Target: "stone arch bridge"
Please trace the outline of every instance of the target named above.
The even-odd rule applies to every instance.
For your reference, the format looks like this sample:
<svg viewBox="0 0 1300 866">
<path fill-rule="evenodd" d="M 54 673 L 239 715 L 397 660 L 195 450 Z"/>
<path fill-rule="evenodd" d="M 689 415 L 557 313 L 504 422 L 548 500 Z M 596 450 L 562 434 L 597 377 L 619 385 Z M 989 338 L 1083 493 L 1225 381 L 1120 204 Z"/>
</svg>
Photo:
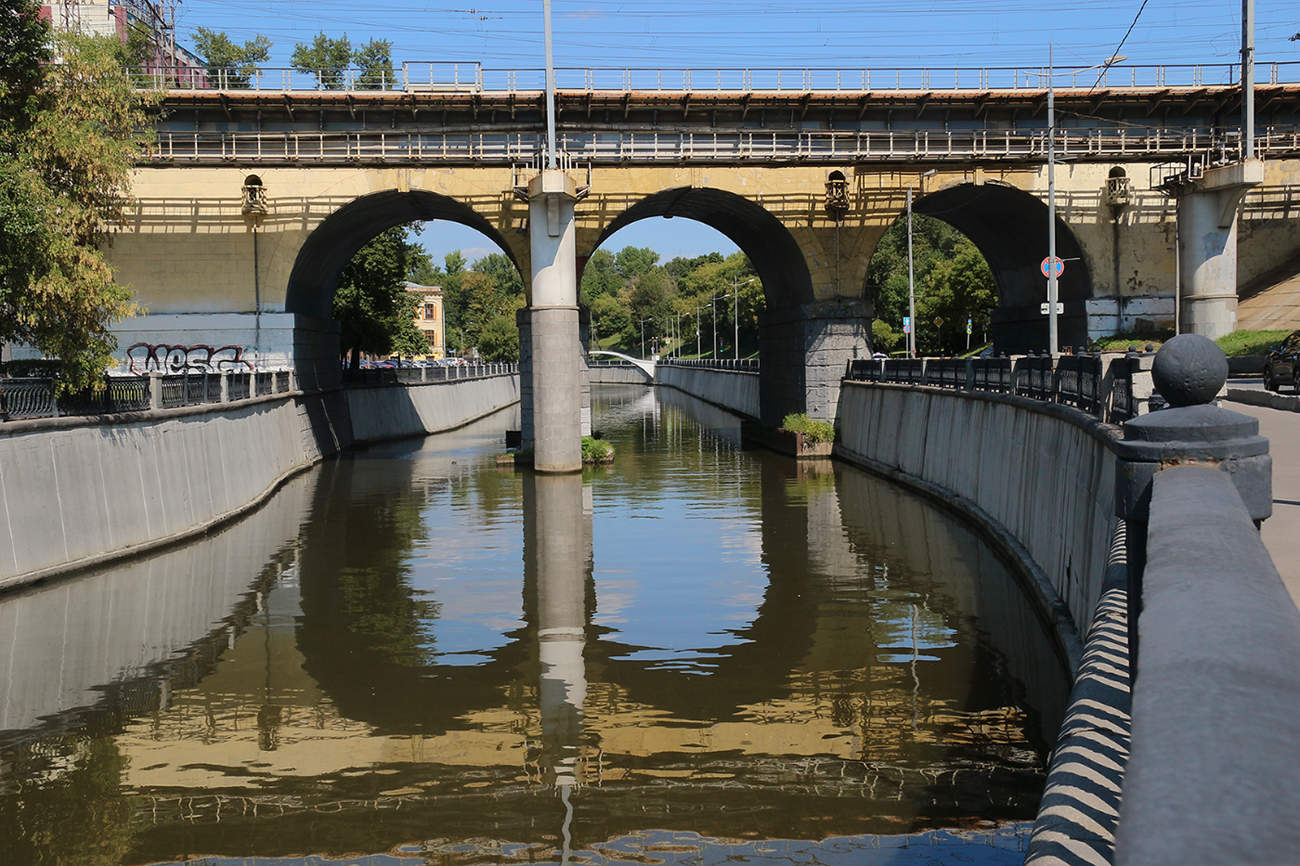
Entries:
<svg viewBox="0 0 1300 866">
<path fill-rule="evenodd" d="M 969 236 L 989 260 L 1001 295 L 992 335 L 1002 350 L 1046 348 L 1045 282 L 1038 269 L 1048 247 L 1046 92 L 1040 85 L 965 89 L 672 89 L 592 86 L 558 92 L 559 172 L 540 172 L 546 118 L 540 91 L 484 88 L 481 74 L 472 87 L 351 91 L 276 89 L 169 91 L 153 147 L 134 172 L 134 204 L 108 255 L 149 315 L 121 324 L 119 341 L 239 345 L 260 363 L 293 362 L 305 383 L 337 376 L 337 336 L 328 312 L 340 270 L 354 251 L 381 230 L 407 221 L 446 219 L 479 229 L 518 265 L 533 309 L 572 307 L 577 296 L 545 288 L 576 279 L 586 258 L 617 229 L 646 217 L 680 217 L 706 223 L 732 240 L 755 264 L 768 301 L 761 342 L 764 416 L 800 410 L 824 417 L 833 413 L 843 361 L 868 352 L 872 301 L 864 294 L 867 264 L 882 233 L 903 215 L 909 188 L 918 212 L 944 219 Z M 1187 71 L 1162 74 L 1159 85 L 1057 89 L 1057 245 L 1068 264 L 1060 281 L 1062 345 L 1072 345 L 1140 323 L 1172 324 L 1180 285 L 1184 327 L 1214 336 L 1233 328 L 1237 290 L 1300 258 L 1300 83 L 1300 63 L 1256 88 L 1258 159 L 1242 161 L 1237 87 L 1206 85 L 1202 67 L 1183 86 L 1166 83 Z"/>
</svg>

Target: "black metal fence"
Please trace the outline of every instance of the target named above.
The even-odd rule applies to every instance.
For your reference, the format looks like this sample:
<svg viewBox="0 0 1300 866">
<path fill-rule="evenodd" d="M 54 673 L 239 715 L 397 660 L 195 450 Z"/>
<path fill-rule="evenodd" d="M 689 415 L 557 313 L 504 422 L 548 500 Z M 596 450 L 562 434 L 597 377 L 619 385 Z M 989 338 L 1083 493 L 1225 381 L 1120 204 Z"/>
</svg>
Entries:
<svg viewBox="0 0 1300 866">
<path fill-rule="evenodd" d="M 658 365 L 670 366 L 713 369 L 730 371 L 759 372 L 759 359 L 678 359 L 671 358 L 659 360 Z"/>
<path fill-rule="evenodd" d="M 224 402 L 257 396 L 289 392 L 294 387 L 290 371 L 252 371 L 246 373 L 192 372 L 168 375 L 124 376 L 106 376 L 102 387 L 71 394 L 57 395 L 56 380 L 49 378 L 0 378 L 0 420 L 5 421 L 70 416 L 112 414 Z"/>
<path fill-rule="evenodd" d="M 1034 355 L 1012 358 L 861 359 L 848 362 L 845 376 L 847 380 L 916 384 L 960 390 L 1012 394 L 1074 407 L 1102 419 L 1117 422 L 1133 417 L 1137 411 L 1132 382 L 1134 373 L 1141 368 L 1136 355 L 1114 358 L 1106 369 L 1100 355 L 1061 355 L 1056 360 L 1046 355 Z"/>
<path fill-rule="evenodd" d="M 481 364 L 450 365 L 350 370 L 344 371 L 343 380 L 345 385 L 358 386 L 413 384 L 493 377 L 518 373 L 518 363 L 487 363 Z"/>
</svg>

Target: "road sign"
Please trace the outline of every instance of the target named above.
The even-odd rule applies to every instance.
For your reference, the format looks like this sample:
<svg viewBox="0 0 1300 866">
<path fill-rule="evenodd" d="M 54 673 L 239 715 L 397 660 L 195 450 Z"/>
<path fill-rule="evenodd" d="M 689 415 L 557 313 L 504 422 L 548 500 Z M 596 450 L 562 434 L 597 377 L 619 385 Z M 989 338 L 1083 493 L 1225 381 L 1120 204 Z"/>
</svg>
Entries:
<svg viewBox="0 0 1300 866">
<path fill-rule="evenodd" d="M 1054 270 L 1058 278 L 1063 274 L 1064 266 L 1064 261 L 1059 257 L 1045 257 L 1040 264 L 1040 269 L 1044 277 L 1050 277 L 1049 268 L 1049 262 Z"/>
<path fill-rule="evenodd" d="M 1042 302 L 1040 305 L 1040 314 L 1044 315 L 1048 315 L 1049 311 L 1049 306 L 1048 302 Z M 1056 304 L 1056 311 L 1059 316 L 1064 313 L 1064 303 L 1059 301 Z"/>
<path fill-rule="evenodd" d="M 968 318 L 966 324 L 966 334 L 968 335 L 972 334 L 972 322 L 971 318 Z"/>
<path fill-rule="evenodd" d="M 910 334 L 912 331 L 911 318 L 906 316 L 903 319 L 903 330 L 904 334 Z"/>
<path fill-rule="evenodd" d="M 943 317 L 936 317 L 934 320 L 934 325 L 937 327 L 941 327 L 944 321 Z"/>
</svg>

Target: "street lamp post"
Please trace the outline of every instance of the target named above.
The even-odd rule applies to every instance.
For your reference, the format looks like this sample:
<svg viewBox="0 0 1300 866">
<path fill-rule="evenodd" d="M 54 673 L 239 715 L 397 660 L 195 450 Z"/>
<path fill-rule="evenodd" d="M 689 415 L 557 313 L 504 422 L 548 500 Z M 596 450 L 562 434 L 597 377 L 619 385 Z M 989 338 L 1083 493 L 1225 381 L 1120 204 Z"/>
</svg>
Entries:
<svg viewBox="0 0 1300 866">
<path fill-rule="evenodd" d="M 644 324 L 646 320 L 644 317 L 639 319 L 641 342 L 641 356 L 643 360 L 646 356 L 645 351 L 645 345 Z"/>
<path fill-rule="evenodd" d="M 710 302 L 711 312 L 712 338 L 712 345 L 711 358 L 716 360 L 718 355 L 717 350 L 716 306 L 716 301 L 718 294 L 711 294 Z"/>
<path fill-rule="evenodd" d="M 923 173 L 907 187 L 906 197 L 907 237 L 908 263 L 909 300 L 909 313 L 910 329 L 908 335 L 908 349 L 910 358 L 916 358 L 916 339 L 917 325 L 915 309 L 913 248 L 912 214 L 913 188 L 917 182 L 937 173 L 937 169 L 931 169 Z"/>
<path fill-rule="evenodd" d="M 738 282 L 738 277 L 733 274 L 733 291 L 731 294 L 733 301 L 733 325 L 734 329 L 733 340 L 733 356 L 734 360 L 739 360 L 738 349 L 739 345 L 738 338 L 739 327 L 738 310 L 738 289 L 739 285 L 745 285 L 757 279 L 756 277 L 751 277 L 742 282 Z"/>
</svg>

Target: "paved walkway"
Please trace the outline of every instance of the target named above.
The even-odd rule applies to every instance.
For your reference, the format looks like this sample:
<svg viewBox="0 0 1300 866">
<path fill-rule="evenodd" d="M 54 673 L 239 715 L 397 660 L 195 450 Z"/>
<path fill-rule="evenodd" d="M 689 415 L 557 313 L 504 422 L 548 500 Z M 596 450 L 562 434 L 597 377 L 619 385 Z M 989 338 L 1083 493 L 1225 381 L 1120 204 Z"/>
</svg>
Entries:
<svg viewBox="0 0 1300 866">
<path fill-rule="evenodd" d="M 1273 459 L 1273 515 L 1263 524 L 1261 535 L 1293 600 L 1300 607 L 1300 413 L 1224 401 L 1224 407 L 1258 419 L 1261 433 L 1270 440 L 1270 453 Z"/>
</svg>

